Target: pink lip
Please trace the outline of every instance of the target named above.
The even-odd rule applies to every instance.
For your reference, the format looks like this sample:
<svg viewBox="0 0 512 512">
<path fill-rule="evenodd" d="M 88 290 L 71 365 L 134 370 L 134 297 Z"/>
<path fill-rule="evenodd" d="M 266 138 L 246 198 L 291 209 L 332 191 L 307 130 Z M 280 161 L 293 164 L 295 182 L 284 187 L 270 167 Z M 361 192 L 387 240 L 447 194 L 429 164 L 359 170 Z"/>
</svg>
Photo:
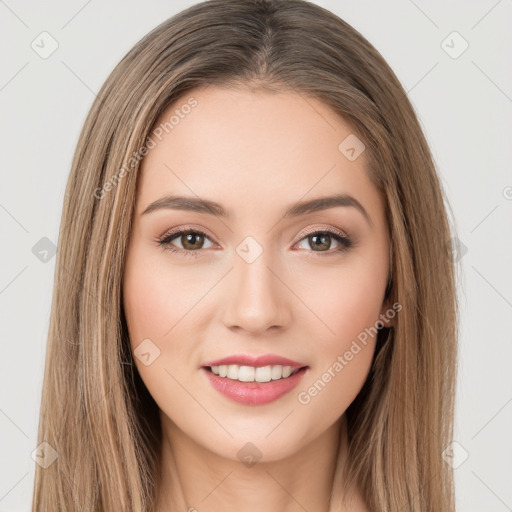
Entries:
<svg viewBox="0 0 512 512">
<path fill-rule="evenodd" d="M 259 356 L 253 356 L 242 354 L 234 355 L 224 358 L 206 362 L 201 366 L 206 367 L 225 365 L 238 365 L 245 366 L 262 367 L 270 365 L 274 365 L 291 366 L 294 370 L 306 366 L 305 364 L 280 356 L 272 354 L 267 354 Z"/>
<path fill-rule="evenodd" d="M 222 377 L 213 373 L 208 368 L 201 368 L 208 379 L 213 388 L 231 400 L 247 405 L 262 405 L 276 400 L 289 392 L 298 385 L 308 368 L 303 367 L 294 374 L 287 378 L 262 383 L 256 382 L 242 382 Z"/>
</svg>

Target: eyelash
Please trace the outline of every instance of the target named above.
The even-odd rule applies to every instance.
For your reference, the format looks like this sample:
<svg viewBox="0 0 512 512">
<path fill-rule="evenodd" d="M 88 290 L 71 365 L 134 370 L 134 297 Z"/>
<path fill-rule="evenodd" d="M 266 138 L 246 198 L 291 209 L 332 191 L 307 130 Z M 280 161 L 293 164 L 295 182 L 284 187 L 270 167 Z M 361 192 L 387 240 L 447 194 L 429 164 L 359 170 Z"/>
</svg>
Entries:
<svg viewBox="0 0 512 512">
<path fill-rule="evenodd" d="M 332 229 L 313 229 L 305 233 L 306 234 L 296 243 L 298 243 L 313 234 L 327 234 L 339 242 L 340 247 L 329 251 L 310 251 L 312 257 L 319 257 L 332 256 L 336 254 L 348 252 L 349 249 L 355 247 L 353 240 L 339 232 Z M 167 233 L 157 240 L 158 245 L 163 248 L 163 250 L 189 257 L 198 257 L 201 250 L 189 250 L 173 247 L 170 242 L 179 236 L 186 234 L 198 234 L 203 236 L 211 241 L 211 238 L 205 233 L 199 229 L 183 228 L 178 230 Z"/>
</svg>

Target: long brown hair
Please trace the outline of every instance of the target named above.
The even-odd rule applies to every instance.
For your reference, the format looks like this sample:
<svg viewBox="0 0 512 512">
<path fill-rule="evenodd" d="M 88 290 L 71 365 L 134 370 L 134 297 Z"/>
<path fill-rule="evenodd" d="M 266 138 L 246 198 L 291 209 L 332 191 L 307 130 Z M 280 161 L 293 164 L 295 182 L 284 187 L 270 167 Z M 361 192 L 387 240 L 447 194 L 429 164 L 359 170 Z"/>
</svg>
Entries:
<svg viewBox="0 0 512 512">
<path fill-rule="evenodd" d="M 46 468 L 37 465 L 32 510 L 38 512 L 52 510 L 151 511 L 155 502 L 161 437 L 158 408 L 139 377 L 132 358 L 122 304 L 122 275 L 134 208 L 138 169 L 155 122 L 170 103 L 189 96 L 194 88 L 207 85 L 289 91 L 322 100 L 348 122 L 366 146 L 369 177 L 386 198 L 386 213 L 391 235 L 392 270 L 387 295 L 402 306 L 393 326 L 380 331 L 369 377 L 347 412 L 349 447 L 344 484 L 335 480 L 332 496 L 333 510 L 343 510 L 340 502 L 348 482 L 357 482 L 372 512 L 455 511 L 452 469 L 442 456 L 452 439 L 457 358 L 458 314 L 448 207 L 425 136 L 400 82 L 378 51 L 355 29 L 329 11 L 303 0 L 212 0 L 189 7 L 155 28 L 132 48 L 108 77 L 92 106 L 79 139 L 66 189 L 59 240 L 41 407 L 38 442 L 47 442 L 59 457 Z"/>
</svg>

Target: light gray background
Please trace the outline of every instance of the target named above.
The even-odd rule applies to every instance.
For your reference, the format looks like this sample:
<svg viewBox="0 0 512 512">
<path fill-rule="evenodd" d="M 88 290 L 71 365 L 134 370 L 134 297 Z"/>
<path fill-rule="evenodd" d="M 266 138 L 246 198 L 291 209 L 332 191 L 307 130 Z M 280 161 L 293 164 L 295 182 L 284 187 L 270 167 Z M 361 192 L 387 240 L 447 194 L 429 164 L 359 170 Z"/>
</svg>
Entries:
<svg viewBox="0 0 512 512">
<path fill-rule="evenodd" d="M 512 312 L 512 69 L 512 0 L 430 1 L 423 0 L 361 1 L 316 1 L 337 14 L 361 32 L 379 50 L 397 74 L 417 112 L 433 152 L 442 181 L 454 212 L 460 241 L 462 274 L 459 284 L 461 311 L 461 356 L 457 402 L 455 458 L 458 511 L 512 511 L 512 379 L 510 369 L 512 358 L 511 328 Z M 46 1 L 0 0 L 0 65 L 1 153 L 0 223 L 2 244 L 0 274 L 1 347 L 0 368 L 0 512 L 30 511 L 35 463 L 30 456 L 37 444 L 37 429 L 46 340 L 52 293 L 55 258 L 32 249 L 44 236 L 56 244 L 64 190 L 77 137 L 96 93 L 117 62 L 144 34 L 194 1 Z M 42 46 L 40 34 L 46 30 L 58 43 L 58 49 L 44 60 L 30 45 Z M 453 59 L 464 43 L 451 32 L 456 31 L 470 44 L 465 52 Z"/>
</svg>

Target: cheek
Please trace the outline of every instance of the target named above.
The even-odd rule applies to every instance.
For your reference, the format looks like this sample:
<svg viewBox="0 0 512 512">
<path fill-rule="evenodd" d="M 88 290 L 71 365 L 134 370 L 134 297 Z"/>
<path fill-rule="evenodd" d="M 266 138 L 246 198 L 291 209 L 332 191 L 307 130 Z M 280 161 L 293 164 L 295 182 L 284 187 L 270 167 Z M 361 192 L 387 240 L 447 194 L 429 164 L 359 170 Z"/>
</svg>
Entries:
<svg viewBox="0 0 512 512">
<path fill-rule="evenodd" d="M 328 279 L 317 280 L 314 287 L 312 282 L 308 283 L 308 306 L 316 315 L 317 334 L 315 336 L 315 363 L 300 389 L 297 398 L 307 415 L 323 415 L 326 422 L 334 422 L 346 409 L 355 398 L 366 380 L 371 364 L 377 338 L 376 325 L 382 305 L 381 286 L 382 277 L 372 270 L 372 265 L 364 264 L 341 267 Z"/>
<path fill-rule="evenodd" d="M 166 302 L 161 289 L 158 289 L 156 276 L 149 272 L 141 272 L 140 269 L 137 273 L 131 274 L 129 278 L 125 279 L 124 288 L 124 302 L 125 314 L 130 335 L 132 349 L 136 347 L 143 339 L 148 338 L 156 340 L 160 337 L 164 328 L 165 310 L 166 305 L 172 309 L 172 305 Z"/>
<path fill-rule="evenodd" d="M 188 279 L 187 275 L 176 270 L 170 271 L 160 262 L 150 261 L 146 264 L 137 262 L 135 258 L 127 267 L 124 282 L 124 307 L 131 340 L 132 347 L 145 338 L 151 338 L 162 344 L 164 339 L 168 339 L 175 327 L 195 305 L 201 292 L 204 294 L 204 287 L 196 280 Z M 138 258 L 139 262 L 144 262 L 144 258 Z"/>
<path fill-rule="evenodd" d="M 306 302 L 312 313 L 316 316 L 315 324 L 320 335 L 324 342 L 322 346 L 326 347 L 327 352 L 343 350 L 345 345 L 362 333 L 366 327 L 374 326 L 379 317 L 382 305 L 382 292 L 381 287 L 382 277 L 368 265 L 362 264 L 341 266 L 336 271 L 325 275 L 315 281 L 308 281 L 302 293 L 307 298 Z"/>
<path fill-rule="evenodd" d="M 192 279 L 177 270 L 170 271 L 166 265 L 146 257 L 143 252 L 135 251 L 127 261 L 123 285 L 123 301 L 131 348 L 134 355 L 134 361 L 144 383 L 161 408 L 166 403 L 180 404 L 183 399 L 183 393 L 177 381 L 186 385 L 190 375 L 191 354 L 193 354 L 197 343 L 193 335 L 195 331 L 190 326 L 188 314 L 196 308 L 198 301 L 205 292 L 205 284 Z M 151 354 L 144 359 L 138 354 Z"/>
<path fill-rule="evenodd" d="M 172 283 L 154 266 L 150 269 L 134 262 L 128 267 L 125 275 L 123 296 L 125 313 L 133 359 L 142 380 L 151 395 L 161 409 L 165 408 L 165 404 L 172 403 L 179 407 L 183 396 L 173 376 L 180 381 L 182 380 L 173 367 L 172 360 L 183 356 L 177 355 L 174 347 L 171 351 L 165 341 L 165 333 L 173 329 L 173 327 L 183 315 L 181 303 L 176 298 L 174 293 L 170 293 Z"/>
</svg>

